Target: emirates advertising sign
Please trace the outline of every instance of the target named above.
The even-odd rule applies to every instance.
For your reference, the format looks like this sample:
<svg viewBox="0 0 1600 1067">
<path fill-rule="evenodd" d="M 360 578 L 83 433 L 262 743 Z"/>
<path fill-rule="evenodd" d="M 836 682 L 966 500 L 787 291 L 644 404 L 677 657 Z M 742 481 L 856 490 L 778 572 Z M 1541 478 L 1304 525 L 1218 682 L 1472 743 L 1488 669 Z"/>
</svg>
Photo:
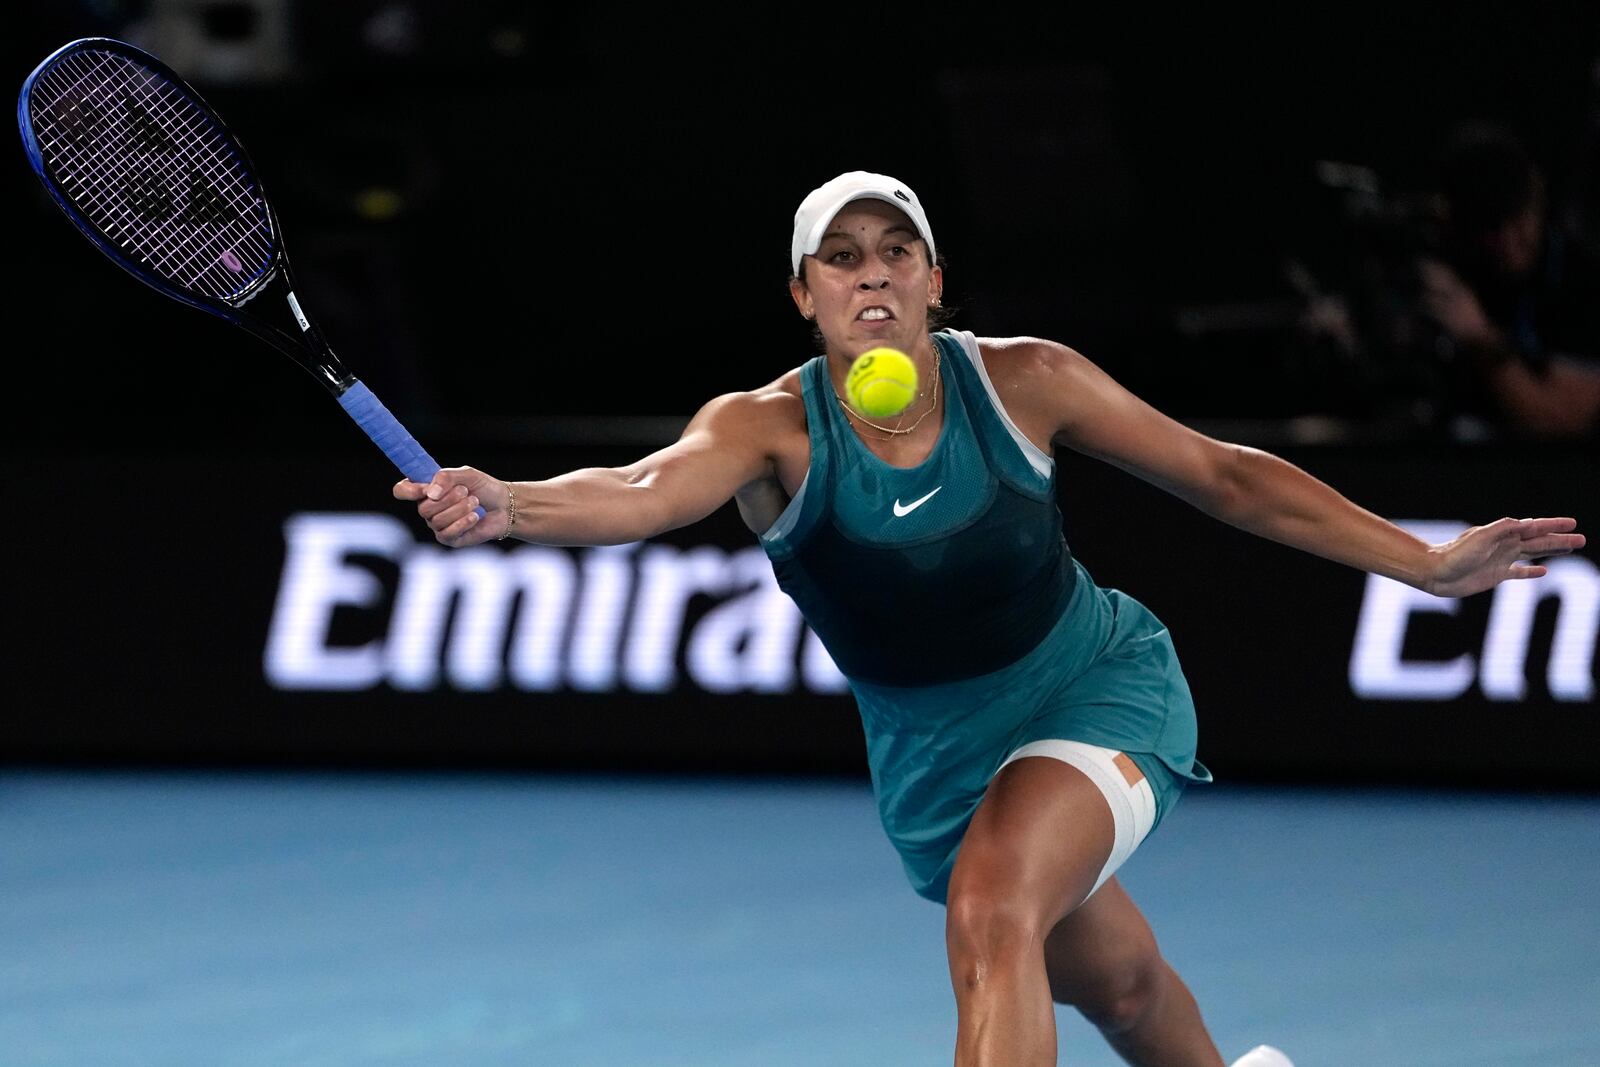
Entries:
<svg viewBox="0 0 1600 1067">
<path fill-rule="evenodd" d="M 279 690 L 363 690 L 385 685 L 408 692 L 441 689 L 664 693 L 686 684 L 711 693 L 842 693 L 847 684 L 794 605 L 779 589 L 760 546 L 730 550 L 712 545 L 639 544 L 576 550 L 522 544 L 505 551 L 493 544 L 458 551 L 416 541 L 411 525 L 384 514 L 299 514 L 285 523 L 285 558 L 264 654 L 265 679 Z M 336 613 L 367 613 L 379 635 L 357 644 L 339 645 L 332 638 Z M 391 595 L 372 566 L 378 560 L 398 567 L 398 583 Z M 716 605 L 691 622 L 688 608 L 695 597 L 712 597 Z"/>
<path fill-rule="evenodd" d="M 251 467 L 220 457 L 206 465 L 127 462 L 126 479 L 167 484 L 285 486 L 283 503 L 266 493 L 220 525 L 205 493 L 163 494 L 159 517 L 120 524 L 110 538 L 89 527 L 24 529 L 10 598 L 20 620 L 6 646 L 14 676 L 35 684 L 6 714 L 0 756 L 14 760 L 294 763 L 510 762 L 518 766 L 865 774 L 862 729 L 845 679 L 774 580 L 767 557 L 730 508 L 697 525 L 641 544 L 566 549 L 509 542 L 448 550 L 402 505 L 350 511 L 330 507 L 371 472 L 264 458 Z M 1200 716 L 1200 755 L 1221 779 L 1262 778 L 1600 785 L 1588 754 L 1600 746 L 1595 686 L 1600 580 L 1592 549 L 1547 561 L 1548 574 L 1459 600 L 1444 599 L 1244 534 L 1106 465 L 1064 457 L 1058 469 L 1067 542 L 1097 583 L 1141 599 L 1169 628 Z M 1486 452 L 1395 456 L 1310 450 L 1293 457 L 1348 495 L 1434 544 L 1532 501 L 1585 527 L 1592 460 Z M 119 481 L 94 460 L 58 460 L 40 476 L 51 485 Z M 539 464 L 559 471 L 595 457 L 538 454 Z"/>
<path fill-rule="evenodd" d="M 504 551 L 493 545 L 458 552 L 416 540 L 410 526 L 385 514 L 298 514 L 285 523 L 285 559 L 264 655 L 265 678 L 276 689 L 347 691 L 389 686 L 406 692 L 442 689 L 664 693 L 686 684 L 712 693 L 842 693 L 848 687 L 822 646 L 775 582 L 762 549 L 644 544 L 576 550 L 524 545 Z M 1494 590 L 1481 646 L 1444 659 L 1418 659 L 1406 653 L 1408 628 L 1427 615 L 1454 615 L 1462 602 L 1434 596 L 1377 575 L 1367 575 L 1359 610 L 1349 622 L 1349 694 L 1358 699 L 1449 702 L 1476 688 L 1490 701 L 1513 703 L 1527 699 L 1529 656 L 1536 611 L 1547 600 L 1557 606 L 1552 648 L 1543 668 L 1551 700 L 1577 704 L 1594 703 L 1597 636 L 1600 631 L 1600 568 L 1583 556 L 1554 559 L 1540 581 L 1503 583 Z M 338 612 L 367 613 L 377 635 L 358 644 L 337 644 L 332 625 Z M 1429 542 L 1448 541 L 1468 527 L 1462 522 L 1414 520 L 1398 523 Z M 370 565 L 378 559 L 398 567 L 398 583 L 391 594 Z M 694 597 L 712 597 L 715 606 L 691 622 L 688 609 Z"/>
</svg>

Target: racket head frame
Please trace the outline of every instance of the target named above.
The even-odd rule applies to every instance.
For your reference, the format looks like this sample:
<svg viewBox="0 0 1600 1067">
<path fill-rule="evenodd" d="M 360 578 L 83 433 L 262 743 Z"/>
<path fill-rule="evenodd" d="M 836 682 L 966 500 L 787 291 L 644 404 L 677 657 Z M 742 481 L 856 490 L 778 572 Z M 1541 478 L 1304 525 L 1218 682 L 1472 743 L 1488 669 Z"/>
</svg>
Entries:
<svg viewBox="0 0 1600 1067">
<path fill-rule="evenodd" d="M 86 38 L 69 42 L 46 57 L 24 81 L 17 103 L 18 126 L 29 163 L 55 204 L 92 244 L 119 266 L 164 295 L 240 326 L 288 355 L 338 397 L 356 380 L 340 362 L 293 295 L 294 284 L 278 218 L 259 173 L 242 143 L 199 92 L 162 61 L 130 44 L 110 38 Z M 224 138 L 252 180 L 264 230 L 270 235 L 271 253 L 264 267 L 232 296 L 218 298 L 208 297 L 182 288 L 141 264 L 92 222 L 63 189 L 47 163 L 35 127 L 32 98 L 35 84 L 66 60 L 86 52 L 111 53 L 148 69 L 183 93 Z"/>
</svg>

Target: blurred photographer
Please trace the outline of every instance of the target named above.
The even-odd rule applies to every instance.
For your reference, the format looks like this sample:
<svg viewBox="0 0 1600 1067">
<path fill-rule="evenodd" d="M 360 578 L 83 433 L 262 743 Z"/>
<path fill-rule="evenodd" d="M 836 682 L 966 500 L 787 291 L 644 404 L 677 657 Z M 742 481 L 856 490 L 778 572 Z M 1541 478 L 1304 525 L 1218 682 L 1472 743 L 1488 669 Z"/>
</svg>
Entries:
<svg viewBox="0 0 1600 1067">
<path fill-rule="evenodd" d="M 1453 130 L 1440 153 L 1432 197 L 1436 240 L 1418 262 L 1421 306 L 1441 331 L 1440 352 L 1446 363 L 1458 416 L 1476 417 L 1509 435 L 1551 439 L 1596 439 L 1600 427 L 1600 262 L 1564 228 L 1550 224 L 1544 175 L 1514 134 L 1499 125 L 1473 122 Z"/>
</svg>

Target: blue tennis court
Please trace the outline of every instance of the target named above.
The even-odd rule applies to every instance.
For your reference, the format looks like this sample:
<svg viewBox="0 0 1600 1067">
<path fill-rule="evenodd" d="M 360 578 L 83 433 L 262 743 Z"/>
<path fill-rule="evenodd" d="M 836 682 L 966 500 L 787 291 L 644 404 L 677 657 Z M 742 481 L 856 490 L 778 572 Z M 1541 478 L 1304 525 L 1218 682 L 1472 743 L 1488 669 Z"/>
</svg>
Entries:
<svg viewBox="0 0 1600 1067">
<path fill-rule="evenodd" d="M 878 825 L 868 789 L 859 784 L 510 776 L 9 771 L 0 781 L 0 1045 L 6 1065 L 207 1064 L 921 1065 L 948 1061 L 955 1015 L 944 967 L 941 910 L 913 896 Z M 1600 1050 L 1599 798 L 1222 786 L 1195 789 L 1121 874 L 1191 987 L 1226 1058 L 1265 1040 L 1285 1048 L 1300 1066 L 1382 1064 L 1392 1067 L 1592 1067 Z M 1091 1067 L 1118 1060 L 1073 1012 L 1061 1008 L 1062 1063 Z"/>
</svg>

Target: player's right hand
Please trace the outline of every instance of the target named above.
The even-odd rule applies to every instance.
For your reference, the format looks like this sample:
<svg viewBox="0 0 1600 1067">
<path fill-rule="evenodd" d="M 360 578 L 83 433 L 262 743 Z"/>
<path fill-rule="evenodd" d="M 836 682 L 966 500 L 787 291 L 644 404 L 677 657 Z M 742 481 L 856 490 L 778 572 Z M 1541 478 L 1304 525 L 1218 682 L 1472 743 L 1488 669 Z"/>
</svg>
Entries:
<svg viewBox="0 0 1600 1067">
<path fill-rule="evenodd" d="M 403 479 L 393 487 L 394 498 L 418 502 L 418 514 L 426 523 L 438 542 L 449 547 L 466 547 L 497 539 L 506 530 L 508 491 L 505 483 L 471 467 L 441 468 L 427 484 Z M 480 505 L 486 514 L 480 519 L 476 513 Z"/>
</svg>

